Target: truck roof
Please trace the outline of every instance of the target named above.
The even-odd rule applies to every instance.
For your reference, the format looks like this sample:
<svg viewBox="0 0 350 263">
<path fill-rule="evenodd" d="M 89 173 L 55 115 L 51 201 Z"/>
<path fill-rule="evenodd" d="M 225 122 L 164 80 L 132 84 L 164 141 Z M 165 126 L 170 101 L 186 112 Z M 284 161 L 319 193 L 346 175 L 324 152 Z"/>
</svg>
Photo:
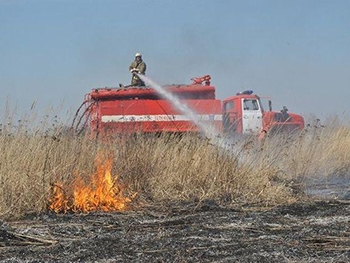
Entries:
<svg viewBox="0 0 350 263">
<path fill-rule="evenodd" d="M 259 98 L 259 96 L 255 94 L 238 94 L 240 95 L 236 95 L 228 97 L 223 100 L 224 101 L 230 100 L 238 98 L 249 98 L 254 99 Z"/>
<path fill-rule="evenodd" d="M 146 86 L 139 87 L 135 86 L 127 86 L 129 87 L 109 88 L 108 87 L 102 88 L 94 88 L 91 92 L 87 94 L 91 99 L 96 100 L 118 100 L 141 99 L 150 99 L 157 100 L 162 99 L 158 93 L 154 88 Z M 181 99 L 215 99 L 215 87 L 206 85 L 191 84 L 189 85 L 169 85 L 162 87 L 166 90 L 170 92 Z"/>
</svg>

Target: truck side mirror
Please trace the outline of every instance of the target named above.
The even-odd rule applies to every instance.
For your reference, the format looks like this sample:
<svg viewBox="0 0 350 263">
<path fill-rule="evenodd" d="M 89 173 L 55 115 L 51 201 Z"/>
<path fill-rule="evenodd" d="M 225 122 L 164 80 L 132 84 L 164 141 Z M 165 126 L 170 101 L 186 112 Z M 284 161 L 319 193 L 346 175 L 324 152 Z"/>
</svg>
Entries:
<svg viewBox="0 0 350 263">
<path fill-rule="evenodd" d="M 270 100 L 268 100 L 269 111 L 272 111 L 272 101 Z"/>
</svg>

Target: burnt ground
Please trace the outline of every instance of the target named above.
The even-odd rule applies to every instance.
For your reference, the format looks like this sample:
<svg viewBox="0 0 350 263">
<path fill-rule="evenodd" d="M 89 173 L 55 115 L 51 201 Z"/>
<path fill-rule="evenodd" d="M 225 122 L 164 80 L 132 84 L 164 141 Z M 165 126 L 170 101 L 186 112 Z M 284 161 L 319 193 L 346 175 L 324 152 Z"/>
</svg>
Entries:
<svg viewBox="0 0 350 263">
<path fill-rule="evenodd" d="M 57 215 L 49 214 L 27 216 L 19 221 L 2 222 L 0 230 L 0 262 L 350 262 L 350 201 L 323 200 L 278 207 L 270 209 L 263 209 L 251 206 L 229 207 L 222 207 L 211 201 L 207 201 L 200 204 L 190 203 L 159 207 L 148 207 L 136 212 L 132 211 L 126 212 Z"/>
</svg>

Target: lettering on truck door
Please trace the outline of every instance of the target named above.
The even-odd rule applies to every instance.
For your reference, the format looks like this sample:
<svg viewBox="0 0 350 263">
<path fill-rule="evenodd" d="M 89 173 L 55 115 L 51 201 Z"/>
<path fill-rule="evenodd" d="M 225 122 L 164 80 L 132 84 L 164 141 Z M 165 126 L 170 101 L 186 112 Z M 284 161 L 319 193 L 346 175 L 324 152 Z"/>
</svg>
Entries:
<svg viewBox="0 0 350 263">
<path fill-rule="evenodd" d="M 242 133 L 245 134 L 255 134 L 259 132 L 262 128 L 262 111 L 258 99 L 250 98 L 249 99 L 245 98 L 243 99 L 242 100 L 242 125 L 243 129 Z"/>
</svg>

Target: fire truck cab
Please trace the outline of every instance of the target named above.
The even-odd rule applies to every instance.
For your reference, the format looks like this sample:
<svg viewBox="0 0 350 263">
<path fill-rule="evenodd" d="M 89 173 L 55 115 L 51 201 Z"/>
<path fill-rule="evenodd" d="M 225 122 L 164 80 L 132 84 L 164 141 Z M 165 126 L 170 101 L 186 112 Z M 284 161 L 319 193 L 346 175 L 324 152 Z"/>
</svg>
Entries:
<svg viewBox="0 0 350 263">
<path fill-rule="evenodd" d="M 264 110 L 260 97 L 256 95 L 250 90 L 247 91 L 239 92 L 236 95 L 223 100 L 223 129 L 224 133 L 252 134 L 265 133 L 272 130 L 275 132 L 301 130 L 304 128 L 304 121 L 303 117 L 297 114 L 289 113 L 285 106 L 280 112 L 273 112 L 271 106 L 271 101 L 269 101 L 269 112 Z"/>
<path fill-rule="evenodd" d="M 261 131 L 263 127 L 263 109 L 259 97 L 255 95 L 250 95 L 254 92 L 250 91 L 246 91 L 236 94 L 238 95 L 225 99 L 223 102 L 223 126 L 224 132 L 235 132 L 241 134 L 255 134 Z"/>
</svg>

